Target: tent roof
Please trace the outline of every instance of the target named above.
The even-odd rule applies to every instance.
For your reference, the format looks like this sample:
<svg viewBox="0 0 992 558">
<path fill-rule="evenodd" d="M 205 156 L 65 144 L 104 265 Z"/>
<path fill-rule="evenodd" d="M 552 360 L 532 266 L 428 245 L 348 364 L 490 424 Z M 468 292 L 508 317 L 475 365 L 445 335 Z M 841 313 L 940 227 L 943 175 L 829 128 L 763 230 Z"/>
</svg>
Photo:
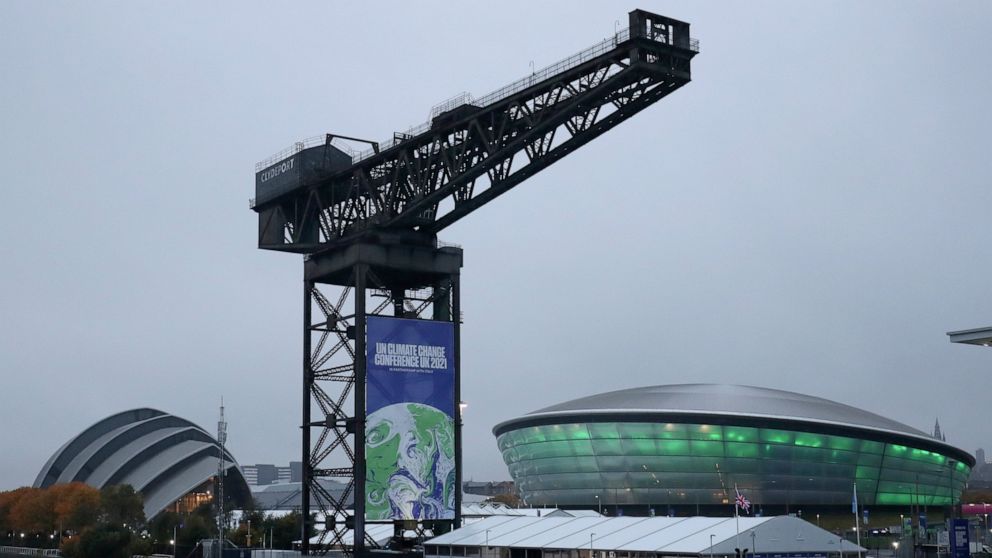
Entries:
<svg viewBox="0 0 992 558">
<path fill-rule="evenodd" d="M 712 517 L 513 517 L 503 516 L 484 519 L 428 541 L 427 545 L 484 546 L 488 540 L 489 546 L 513 548 L 574 549 L 592 548 L 598 550 L 684 554 L 733 554 L 737 544 L 737 524 L 734 518 Z M 819 553 L 838 552 L 841 542 L 838 536 L 796 517 L 778 516 L 774 517 L 740 517 L 740 545 L 749 548 L 754 544 L 759 554 L 788 552 L 797 553 Z M 843 552 L 857 552 L 858 546 L 844 540 Z"/>
</svg>

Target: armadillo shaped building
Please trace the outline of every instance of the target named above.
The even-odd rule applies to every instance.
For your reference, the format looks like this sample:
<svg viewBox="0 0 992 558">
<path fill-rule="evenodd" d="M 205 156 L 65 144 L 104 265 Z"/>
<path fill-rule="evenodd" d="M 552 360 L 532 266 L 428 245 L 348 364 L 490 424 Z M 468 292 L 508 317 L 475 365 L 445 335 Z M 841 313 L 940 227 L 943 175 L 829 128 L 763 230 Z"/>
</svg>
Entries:
<svg viewBox="0 0 992 558">
<path fill-rule="evenodd" d="M 70 440 L 53 454 L 36 477 L 34 487 L 44 488 L 58 483 L 83 482 L 97 488 L 121 484 L 129 484 L 143 496 L 145 516 L 150 519 L 164 510 L 188 511 L 212 499 L 221 456 L 221 447 L 215 438 L 205 430 L 185 419 L 155 409 L 141 408 L 114 414 L 94 424 Z M 233 456 L 225 450 L 225 500 L 245 504 L 250 497 L 249 488 Z"/>
</svg>

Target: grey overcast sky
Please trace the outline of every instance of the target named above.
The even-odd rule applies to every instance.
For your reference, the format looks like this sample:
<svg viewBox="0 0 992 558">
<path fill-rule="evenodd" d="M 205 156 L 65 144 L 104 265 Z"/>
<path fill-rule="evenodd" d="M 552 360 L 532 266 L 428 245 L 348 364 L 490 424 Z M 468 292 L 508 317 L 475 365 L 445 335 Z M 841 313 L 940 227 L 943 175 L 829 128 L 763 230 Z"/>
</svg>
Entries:
<svg viewBox="0 0 992 558">
<path fill-rule="evenodd" d="M 951 345 L 944 332 L 992 324 L 989 298 L 992 179 L 992 4 L 985 2 L 746 2 L 295 2 L 40 2 L 0 1 L 0 238 L 0 490 L 31 483 L 49 454 L 85 427 L 116 411 L 147 405 L 180 415 L 212 430 L 222 394 L 227 404 L 231 449 L 241 463 L 285 463 L 299 456 L 302 264 L 299 257 L 256 250 L 256 217 L 249 209 L 256 162 L 302 138 L 326 132 L 383 139 L 427 118 L 431 106 L 464 90 L 479 96 L 612 34 L 616 22 L 638 7 L 688 21 L 701 43 L 690 84 L 446 231 L 442 239 L 464 245 L 463 394 L 467 401 L 465 479 L 508 479 L 490 429 L 495 423 L 551 404 L 601 391 L 646 385 L 694 382 L 742 383 L 802 392 L 861 407 L 928 431 L 938 416 L 950 442 L 969 451 L 992 445 L 988 424 L 992 349 Z"/>
</svg>

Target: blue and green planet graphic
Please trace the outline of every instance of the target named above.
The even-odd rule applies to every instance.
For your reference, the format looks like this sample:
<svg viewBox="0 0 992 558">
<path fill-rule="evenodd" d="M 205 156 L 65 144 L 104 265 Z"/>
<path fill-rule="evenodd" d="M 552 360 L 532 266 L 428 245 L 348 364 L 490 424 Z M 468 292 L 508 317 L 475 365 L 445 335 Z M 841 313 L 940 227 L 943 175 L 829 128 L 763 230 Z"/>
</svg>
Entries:
<svg viewBox="0 0 992 558">
<path fill-rule="evenodd" d="M 455 490 L 453 324 L 445 322 L 378 317 L 368 317 L 367 342 L 366 499 L 366 520 L 418 519 L 454 519 Z"/>
</svg>

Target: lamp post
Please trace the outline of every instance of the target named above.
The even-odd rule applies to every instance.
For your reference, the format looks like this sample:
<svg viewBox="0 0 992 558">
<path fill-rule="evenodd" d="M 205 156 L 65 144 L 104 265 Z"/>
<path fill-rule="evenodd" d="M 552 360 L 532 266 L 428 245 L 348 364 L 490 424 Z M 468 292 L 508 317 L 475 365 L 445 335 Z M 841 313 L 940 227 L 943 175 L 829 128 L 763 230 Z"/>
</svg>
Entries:
<svg viewBox="0 0 992 558">
<path fill-rule="evenodd" d="M 593 496 L 595 497 L 597 504 L 598 512 L 601 516 L 602 512 L 601 501 L 599 496 L 598 494 Z"/>
<path fill-rule="evenodd" d="M 174 526 L 174 535 L 172 540 L 170 541 L 173 546 L 173 558 L 176 558 L 177 554 L 177 546 L 178 538 L 177 536 L 178 524 Z"/>
<path fill-rule="evenodd" d="M 593 558 L 593 552 L 594 554 L 593 545 L 593 541 L 595 533 L 594 532 L 590 532 L 590 558 Z"/>
<path fill-rule="evenodd" d="M 987 512 L 988 507 L 987 509 L 987 504 L 983 503 L 983 510 L 987 513 L 984 513 L 985 532 L 986 534 L 989 530 L 988 518 L 989 514 Z"/>
<path fill-rule="evenodd" d="M 710 546 L 709 550 L 710 558 L 713 558 L 713 551 L 714 541 L 715 535 L 713 534 L 709 534 L 710 540 Z"/>
<path fill-rule="evenodd" d="M 949 509 L 949 517 L 953 518 L 957 516 L 953 496 L 953 472 L 957 463 L 957 461 L 953 459 L 947 459 L 948 467 L 948 471 Z"/>
<path fill-rule="evenodd" d="M 489 537 L 490 529 L 486 529 L 485 531 L 486 547 L 486 548 L 487 555 L 490 549 L 489 541 Z"/>
<path fill-rule="evenodd" d="M 751 551 L 752 555 L 756 554 L 756 545 L 755 540 L 756 536 L 756 532 L 752 530 L 750 535 L 752 539 L 752 544 Z"/>
</svg>

